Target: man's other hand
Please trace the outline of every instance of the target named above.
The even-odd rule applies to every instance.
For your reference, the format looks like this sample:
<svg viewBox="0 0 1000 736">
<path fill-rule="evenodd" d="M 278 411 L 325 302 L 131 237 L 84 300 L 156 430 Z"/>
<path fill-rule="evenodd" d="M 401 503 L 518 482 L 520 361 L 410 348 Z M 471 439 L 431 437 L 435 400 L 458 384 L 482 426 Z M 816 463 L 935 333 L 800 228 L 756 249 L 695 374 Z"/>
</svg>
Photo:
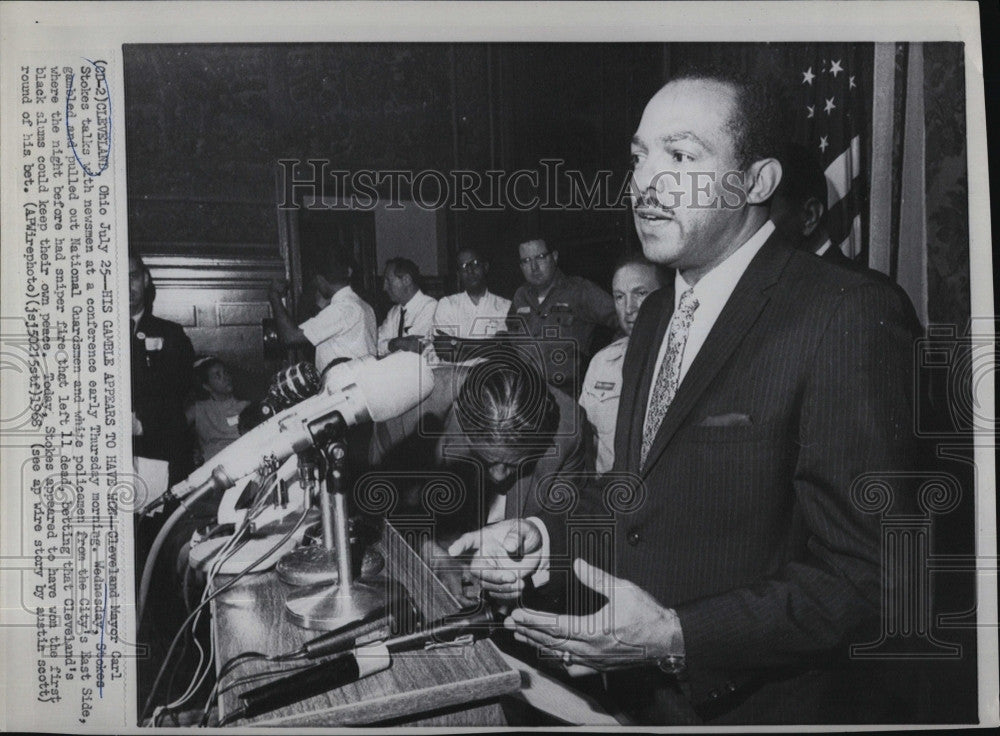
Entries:
<svg viewBox="0 0 1000 736">
<path fill-rule="evenodd" d="M 537 571 L 541 563 L 542 533 L 533 522 L 525 519 L 510 519 L 495 523 L 463 535 L 449 546 L 448 553 L 454 557 L 474 551 L 469 570 L 479 578 L 483 589 L 498 601 L 512 601 L 517 599 L 526 586 L 525 579 Z"/>
</svg>

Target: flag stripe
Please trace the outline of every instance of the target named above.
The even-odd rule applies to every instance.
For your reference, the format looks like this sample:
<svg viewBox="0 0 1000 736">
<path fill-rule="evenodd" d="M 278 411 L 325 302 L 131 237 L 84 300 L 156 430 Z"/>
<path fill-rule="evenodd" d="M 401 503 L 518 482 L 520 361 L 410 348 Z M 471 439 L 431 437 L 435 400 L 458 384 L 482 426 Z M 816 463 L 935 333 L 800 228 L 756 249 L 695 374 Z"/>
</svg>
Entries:
<svg viewBox="0 0 1000 736">
<path fill-rule="evenodd" d="M 832 209 L 834 205 L 844 197 L 850 189 L 853 181 L 861 172 L 860 137 L 856 135 L 852 139 L 849 147 L 840 154 L 827 168 L 825 172 L 827 180 L 828 196 L 828 209 Z"/>
<path fill-rule="evenodd" d="M 856 214 L 854 218 L 848 235 L 838 246 L 843 254 L 853 259 L 859 255 L 861 247 L 861 221 L 860 214 Z"/>
<path fill-rule="evenodd" d="M 829 235 L 833 243 L 840 243 L 850 232 L 853 225 L 852 220 L 860 211 L 857 193 L 853 191 L 836 203 L 826 216 L 826 223 Z"/>
</svg>

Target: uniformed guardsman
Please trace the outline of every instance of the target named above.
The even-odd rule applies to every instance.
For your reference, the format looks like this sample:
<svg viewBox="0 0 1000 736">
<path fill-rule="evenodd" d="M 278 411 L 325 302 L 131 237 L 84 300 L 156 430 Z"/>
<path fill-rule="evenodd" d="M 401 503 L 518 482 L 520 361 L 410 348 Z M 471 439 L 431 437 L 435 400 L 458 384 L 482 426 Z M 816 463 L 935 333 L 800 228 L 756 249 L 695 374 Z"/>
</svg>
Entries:
<svg viewBox="0 0 1000 736">
<path fill-rule="evenodd" d="M 605 473 L 613 467 L 615 427 L 622 382 L 622 364 L 634 322 L 644 299 L 662 285 L 663 272 L 640 253 L 621 259 L 615 269 L 612 282 L 612 294 L 619 324 L 625 335 L 594 355 L 587 370 L 579 401 L 593 430 L 595 448 L 593 452 L 595 471 Z"/>
<path fill-rule="evenodd" d="M 611 296 L 591 281 L 577 276 L 566 275 L 558 267 L 558 251 L 549 247 L 544 239 L 534 238 L 520 243 L 518 249 L 520 266 L 526 282 L 515 291 L 507 324 L 507 333 L 515 335 L 529 335 L 538 341 L 545 378 L 552 385 L 572 395 L 579 393 L 578 380 L 582 367 L 588 359 L 595 328 L 602 325 L 612 330 L 617 328 L 615 309 Z"/>
</svg>

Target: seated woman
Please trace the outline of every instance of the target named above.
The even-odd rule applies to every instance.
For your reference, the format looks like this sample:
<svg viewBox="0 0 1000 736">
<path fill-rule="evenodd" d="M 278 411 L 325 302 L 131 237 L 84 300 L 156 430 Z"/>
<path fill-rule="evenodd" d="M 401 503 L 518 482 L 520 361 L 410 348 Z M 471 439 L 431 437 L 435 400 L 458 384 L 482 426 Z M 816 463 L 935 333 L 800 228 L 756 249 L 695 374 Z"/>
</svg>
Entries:
<svg viewBox="0 0 1000 736">
<path fill-rule="evenodd" d="M 186 417 L 189 424 L 193 426 L 198 442 L 195 463 L 196 467 L 209 460 L 239 437 L 238 422 L 240 413 L 250 402 L 235 398 L 232 376 L 226 364 L 217 357 L 209 356 L 195 361 L 194 368 L 199 394 L 196 401 L 187 408 Z"/>
</svg>

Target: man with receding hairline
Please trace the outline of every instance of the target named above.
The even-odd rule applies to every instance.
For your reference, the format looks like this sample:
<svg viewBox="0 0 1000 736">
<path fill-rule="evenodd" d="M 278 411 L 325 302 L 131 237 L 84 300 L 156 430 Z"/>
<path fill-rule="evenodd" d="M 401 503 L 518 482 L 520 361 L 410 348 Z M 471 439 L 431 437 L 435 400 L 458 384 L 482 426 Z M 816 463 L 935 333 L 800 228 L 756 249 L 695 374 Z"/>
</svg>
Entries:
<svg viewBox="0 0 1000 736">
<path fill-rule="evenodd" d="M 612 279 L 612 295 L 623 336 L 595 354 L 586 371 L 578 404 L 586 411 L 587 420 L 593 431 L 593 444 L 588 457 L 596 473 L 606 473 L 612 469 L 614 456 L 614 437 L 622 385 L 622 364 L 634 323 L 642 303 L 647 296 L 661 287 L 663 278 L 661 270 L 640 253 L 621 259 L 615 268 Z"/>
<path fill-rule="evenodd" d="M 850 272 L 788 245 L 769 219 L 769 202 L 781 179 L 782 127 L 779 102 L 765 84 L 716 70 L 677 77 L 657 92 L 646 107 L 631 146 L 636 190 L 632 216 L 647 258 L 676 270 L 675 278 L 643 302 L 624 361 L 613 474 L 642 482 L 628 505 L 610 488 L 604 503 L 581 513 L 614 513 L 610 547 L 569 561 L 581 582 L 608 597 L 607 606 L 592 616 L 548 616 L 520 607 L 504 622 L 518 637 L 570 666 L 606 672 L 609 696 L 621 712 L 638 724 L 892 722 L 908 718 L 907 704 L 890 693 L 878 670 L 853 662 L 851 645 L 878 641 L 883 585 L 880 518 L 855 501 L 858 485 L 873 477 L 893 494 L 891 513 L 908 513 L 911 496 L 900 481 L 915 465 L 910 373 L 913 336 L 896 290 L 867 274 Z M 519 559 L 495 559 L 495 567 L 481 572 L 484 585 L 508 594 L 521 589 L 532 570 Z M 579 550 L 580 538 L 568 539 L 567 520 L 554 512 L 542 516 L 554 551 Z M 508 521 L 481 529 L 485 538 L 509 534 Z"/>
</svg>

